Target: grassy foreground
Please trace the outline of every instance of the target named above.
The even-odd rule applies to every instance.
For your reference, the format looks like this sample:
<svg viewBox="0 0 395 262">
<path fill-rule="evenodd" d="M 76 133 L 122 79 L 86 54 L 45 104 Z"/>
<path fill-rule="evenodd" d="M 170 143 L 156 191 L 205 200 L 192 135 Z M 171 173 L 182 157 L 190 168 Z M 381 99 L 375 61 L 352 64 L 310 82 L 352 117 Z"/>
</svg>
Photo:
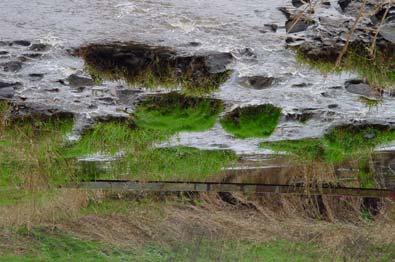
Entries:
<svg viewBox="0 0 395 262">
<path fill-rule="evenodd" d="M 126 248 L 121 248 L 108 245 L 95 241 L 84 240 L 57 230 L 51 232 L 42 230 L 25 231 L 22 229 L 17 233 L 16 238 L 23 238 L 29 241 L 30 250 L 21 255 L 13 255 L 11 254 L 0 256 L 0 261 L 115 261 L 226 261 L 314 261 L 321 260 L 330 261 L 330 255 L 320 253 L 318 247 L 313 244 L 284 241 L 271 241 L 264 243 L 255 243 L 247 241 L 210 241 L 202 239 L 187 244 L 181 243 L 172 248 L 155 244 L 146 245 L 140 249 Z"/>
</svg>

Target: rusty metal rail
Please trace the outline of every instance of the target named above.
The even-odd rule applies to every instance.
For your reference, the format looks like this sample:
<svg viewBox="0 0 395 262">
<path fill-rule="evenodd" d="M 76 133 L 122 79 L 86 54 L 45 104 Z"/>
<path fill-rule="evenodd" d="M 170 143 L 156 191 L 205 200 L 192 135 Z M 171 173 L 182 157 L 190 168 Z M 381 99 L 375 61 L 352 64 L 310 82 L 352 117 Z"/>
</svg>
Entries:
<svg viewBox="0 0 395 262">
<path fill-rule="evenodd" d="M 191 182 L 169 181 L 145 181 L 113 180 L 97 180 L 95 181 L 83 182 L 77 185 L 69 185 L 65 188 L 73 188 L 91 190 L 125 191 L 138 191 L 153 192 L 238 192 L 259 194 L 268 193 L 287 194 L 310 195 L 346 196 L 374 197 L 375 198 L 390 198 L 395 200 L 395 190 L 381 189 L 367 189 L 359 188 L 337 187 L 324 186 L 320 187 L 308 187 L 301 185 L 287 185 L 265 184 L 226 183 L 214 182 Z"/>
</svg>

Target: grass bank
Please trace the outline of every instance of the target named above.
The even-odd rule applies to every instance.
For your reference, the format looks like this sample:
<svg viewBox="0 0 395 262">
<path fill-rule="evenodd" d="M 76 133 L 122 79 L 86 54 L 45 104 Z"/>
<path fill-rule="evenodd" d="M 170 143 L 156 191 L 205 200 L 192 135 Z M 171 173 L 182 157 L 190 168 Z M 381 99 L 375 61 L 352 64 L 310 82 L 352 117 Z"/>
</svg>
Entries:
<svg viewBox="0 0 395 262">
<path fill-rule="evenodd" d="M 311 68 L 319 71 L 324 74 L 339 74 L 342 72 L 350 72 L 358 74 L 362 78 L 364 79 L 374 88 L 380 89 L 393 88 L 395 84 L 395 57 L 391 51 L 387 52 L 376 51 L 374 57 L 370 56 L 364 47 L 350 47 L 343 59 L 340 66 L 336 68 L 336 62 L 317 58 L 309 57 L 303 54 L 300 50 L 296 50 L 296 59 L 298 63 L 309 66 Z"/>
<path fill-rule="evenodd" d="M 221 124 L 224 129 L 228 132 L 235 136 L 240 138 L 259 137 L 267 137 L 271 135 L 275 129 L 279 122 L 281 114 L 281 109 L 269 104 L 264 104 L 266 105 L 253 106 L 238 108 L 229 113 L 221 120 Z"/>
</svg>

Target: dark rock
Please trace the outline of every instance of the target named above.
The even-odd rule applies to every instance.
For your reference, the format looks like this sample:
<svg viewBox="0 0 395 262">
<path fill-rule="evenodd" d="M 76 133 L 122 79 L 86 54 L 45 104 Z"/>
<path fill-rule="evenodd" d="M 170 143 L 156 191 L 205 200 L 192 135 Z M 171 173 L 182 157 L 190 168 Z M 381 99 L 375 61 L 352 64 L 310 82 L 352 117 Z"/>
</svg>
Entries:
<svg viewBox="0 0 395 262">
<path fill-rule="evenodd" d="M 250 58 L 255 58 L 257 57 L 255 53 L 252 48 L 244 48 L 240 50 L 239 49 L 239 54 L 242 56 Z"/>
<path fill-rule="evenodd" d="M 17 40 L 12 42 L 13 45 L 25 46 L 29 46 L 32 44 L 28 41 L 24 40 Z"/>
<path fill-rule="evenodd" d="M 18 61 L 12 61 L 4 63 L 2 65 L 4 71 L 7 72 L 17 72 L 21 70 L 22 66 L 22 62 Z"/>
<path fill-rule="evenodd" d="M 13 97 L 15 93 L 15 89 L 21 86 L 22 86 L 22 84 L 18 82 L 13 83 L 1 82 L 0 80 L 0 100 L 9 99 L 13 98 Z"/>
<path fill-rule="evenodd" d="M 376 12 L 376 14 L 371 17 L 372 22 L 376 24 L 381 23 L 381 22 L 383 19 L 384 18 L 384 21 L 387 22 L 395 21 L 395 6 L 393 6 L 389 7 L 388 5 L 384 5 L 381 9 Z M 387 12 L 387 8 L 389 8 L 388 12 Z M 386 14 L 387 13 L 385 19 L 384 16 Z"/>
<path fill-rule="evenodd" d="M 14 88 L 18 88 L 22 86 L 22 83 L 18 82 L 10 83 L 0 81 L 0 89 L 5 88 L 11 87 Z"/>
<path fill-rule="evenodd" d="M 380 35 L 386 40 L 393 44 L 395 44 L 395 22 L 391 22 L 383 25 L 380 30 Z"/>
<path fill-rule="evenodd" d="M 287 34 L 288 33 L 295 33 L 303 31 L 305 31 L 312 23 L 311 21 L 302 19 L 298 19 L 300 20 L 288 20 L 285 25 Z"/>
<path fill-rule="evenodd" d="M 191 42 L 189 42 L 188 45 L 193 47 L 197 47 L 201 45 L 201 43 L 193 41 Z"/>
<path fill-rule="evenodd" d="M 352 80 L 346 81 L 345 85 L 345 89 L 349 92 L 355 94 L 356 94 L 367 97 L 368 98 L 374 98 L 372 99 L 378 98 L 381 96 L 380 92 L 379 92 L 371 87 L 363 81 L 354 79 Z"/>
<path fill-rule="evenodd" d="M 337 104 L 331 104 L 327 106 L 329 107 L 327 108 L 332 109 L 337 108 L 340 106 Z"/>
<path fill-rule="evenodd" d="M 276 24 L 264 24 L 265 28 L 266 28 L 273 32 L 276 32 L 278 28 L 278 25 Z"/>
<path fill-rule="evenodd" d="M 328 1 L 324 1 L 326 2 L 322 2 L 322 5 L 326 7 L 330 7 L 331 5 L 332 4 Z"/>
<path fill-rule="evenodd" d="M 310 83 L 301 83 L 297 84 L 293 84 L 292 87 L 297 88 L 302 88 L 307 87 L 313 85 Z"/>
<path fill-rule="evenodd" d="M 0 41 L 0 46 L 8 46 L 11 44 L 9 42 L 5 41 Z"/>
<path fill-rule="evenodd" d="M 37 51 L 41 52 L 46 51 L 50 49 L 50 45 L 39 43 L 35 43 L 37 44 L 32 44 L 29 49 L 32 51 Z"/>
<path fill-rule="evenodd" d="M 114 99 L 111 97 L 100 97 L 98 100 L 102 102 L 107 105 L 114 105 L 115 103 Z"/>
<path fill-rule="evenodd" d="M 344 12 L 345 10 L 351 2 L 351 0 L 339 0 L 338 3 L 340 7 Z"/>
<path fill-rule="evenodd" d="M 4 88 L 0 88 L 0 100 L 9 99 L 13 98 L 13 97 L 15 93 L 15 89 L 12 87 L 6 87 Z"/>
<path fill-rule="evenodd" d="M 74 87 L 91 86 L 95 85 L 95 83 L 93 79 L 76 75 L 77 74 L 72 74 L 67 78 L 67 82 L 68 80 L 70 86 Z"/>
<path fill-rule="evenodd" d="M 32 73 L 28 75 L 30 79 L 34 81 L 38 81 L 42 79 L 44 76 L 44 74 L 36 73 Z"/>
<path fill-rule="evenodd" d="M 338 90 L 343 88 L 343 86 L 333 86 L 328 88 Z"/>
<path fill-rule="evenodd" d="M 274 78 L 273 77 L 259 76 L 251 76 L 247 77 L 241 77 L 239 80 L 240 83 L 245 86 L 248 87 L 259 90 L 264 89 L 269 87 L 273 84 L 274 80 Z"/>
<path fill-rule="evenodd" d="M 132 105 L 139 99 L 139 95 L 143 93 L 143 91 L 142 90 L 132 89 L 118 89 L 117 91 L 116 89 L 116 94 L 120 103 L 126 105 Z"/>
<path fill-rule="evenodd" d="M 77 87 L 72 90 L 72 92 L 77 93 L 81 93 L 87 88 L 83 86 L 80 87 Z"/>
<path fill-rule="evenodd" d="M 59 88 L 46 88 L 45 91 L 53 93 L 56 93 L 60 91 Z"/>
<path fill-rule="evenodd" d="M 77 50 L 74 54 L 84 58 L 85 62 L 105 78 L 112 80 L 121 78 L 127 81 L 129 85 L 134 86 L 163 84 L 170 85 L 180 85 L 191 90 L 195 88 L 212 91 L 220 86 L 229 76 L 230 72 L 227 68 L 229 64 L 233 62 L 234 58 L 232 54 L 227 52 L 215 52 L 198 54 L 194 55 L 178 54 L 177 51 L 167 47 L 155 46 L 132 42 L 124 43 L 100 44 L 94 44 L 82 47 Z M 152 81 L 148 82 L 140 76 L 150 74 Z"/>
<path fill-rule="evenodd" d="M 309 112 L 309 110 L 303 109 L 302 108 L 301 112 L 292 113 L 288 113 L 286 116 L 286 120 L 290 120 L 297 121 L 304 123 L 313 118 L 314 117 L 314 113 L 313 112 Z M 297 111 L 299 111 L 298 109 Z"/>
<path fill-rule="evenodd" d="M 297 8 L 305 4 L 311 2 L 308 0 L 292 0 L 292 5 Z"/>
<path fill-rule="evenodd" d="M 95 104 L 92 104 L 88 106 L 88 109 L 96 109 L 99 107 Z"/>
<path fill-rule="evenodd" d="M 232 54 L 223 52 L 225 53 L 213 53 L 208 55 L 206 59 L 206 63 L 205 63 L 208 68 L 210 73 L 219 73 L 224 72 L 227 70 L 227 66 L 231 63 L 232 63 L 234 58 L 233 58 Z"/>
<path fill-rule="evenodd" d="M 54 106 L 56 105 L 41 104 L 37 102 L 30 103 L 28 102 L 20 102 L 12 106 L 10 117 L 12 119 L 39 119 L 43 120 L 56 118 L 63 119 L 69 119 L 75 117 L 72 113 L 64 110 L 64 109 Z"/>
<path fill-rule="evenodd" d="M 279 7 L 278 10 L 282 12 L 288 20 L 289 18 L 290 20 L 291 15 L 292 15 L 290 10 L 286 7 Z"/>
<path fill-rule="evenodd" d="M 6 51 L 0 51 L 0 55 L 6 55 L 10 53 Z"/>
<path fill-rule="evenodd" d="M 26 53 L 22 55 L 25 57 L 30 58 L 32 58 L 34 59 L 42 57 L 42 54 L 38 53 Z"/>
</svg>

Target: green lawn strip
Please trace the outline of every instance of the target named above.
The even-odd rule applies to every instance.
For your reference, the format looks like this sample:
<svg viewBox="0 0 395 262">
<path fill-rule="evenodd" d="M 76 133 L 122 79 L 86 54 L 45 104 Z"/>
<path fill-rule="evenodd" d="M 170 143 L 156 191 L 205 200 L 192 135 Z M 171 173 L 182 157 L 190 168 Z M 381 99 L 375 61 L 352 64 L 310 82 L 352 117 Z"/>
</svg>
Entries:
<svg viewBox="0 0 395 262">
<path fill-rule="evenodd" d="M 224 129 L 231 134 L 239 138 L 262 137 L 267 137 L 271 135 L 277 126 L 279 122 L 281 114 L 281 109 L 269 104 L 253 106 L 238 108 L 234 110 L 221 119 L 221 124 Z"/>
<path fill-rule="evenodd" d="M 188 131 L 203 131 L 213 127 L 220 113 L 223 109 L 223 106 L 221 102 L 217 100 L 193 97 L 188 97 L 175 93 L 171 93 L 166 95 L 156 96 L 145 100 L 137 109 L 135 114 L 136 124 L 138 127 L 152 130 L 166 130 L 171 132 Z"/>
</svg>

